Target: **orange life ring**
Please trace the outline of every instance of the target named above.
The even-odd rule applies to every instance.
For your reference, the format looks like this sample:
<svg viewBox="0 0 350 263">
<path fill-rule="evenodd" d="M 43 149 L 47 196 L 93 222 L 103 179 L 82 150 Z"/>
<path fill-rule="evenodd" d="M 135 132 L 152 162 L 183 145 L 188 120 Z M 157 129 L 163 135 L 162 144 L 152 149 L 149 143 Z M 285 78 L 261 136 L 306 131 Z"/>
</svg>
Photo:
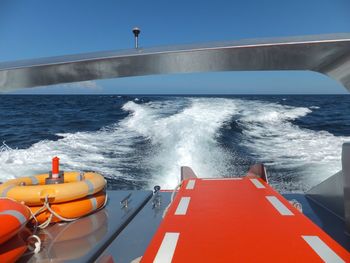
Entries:
<svg viewBox="0 0 350 263">
<path fill-rule="evenodd" d="M 106 196 L 105 192 L 101 191 L 102 192 L 83 198 L 68 202 L 56 204 L 51 204 L 50 206 L 52 210 L 60 216 L 71 219 L 78 218 L 84 216 L 93 212 L 102 207 L 105 202 Z M 46 210 L 35 216 L 38 221 L 40 223 L 47 221 L 51 214 L 51 211 Z M 35 214 L 42 206 L 30 206 L 31 211 Z M 61 222 L 61 220 L 53 215 L 51 222 Z"/>
<path fill-rule="evenodd" d="M 0 240 L 0 244 L 4 243 L 15 235 L 25 226 L 31 215 L 29 209 L 25 206 L 18 202 L 7 198 L 0 198 L 0 227 Z"/>
<path fill-rule="evenodd" d="M 64 183 L 58 184 L 45 184 L 45 179 L 49 177 L 49 174 L 42 174 L 29 177 L 23 177 L 10 180 L 0 185 L 0 196 L 12 198 L 16 200 L 25 202 L 26 205 L 33 206 L 37 206 L 42 204 L 45 202 L 45 198 L 48 198 L 50 203 L 58 203 L 71 201 L 94 194 L 104 189 L 106 184 L 106 181 L 103 176 L 97 173 L 91 172 L 82 173 L 78 172 L 64 172 Z"/>
</svg>

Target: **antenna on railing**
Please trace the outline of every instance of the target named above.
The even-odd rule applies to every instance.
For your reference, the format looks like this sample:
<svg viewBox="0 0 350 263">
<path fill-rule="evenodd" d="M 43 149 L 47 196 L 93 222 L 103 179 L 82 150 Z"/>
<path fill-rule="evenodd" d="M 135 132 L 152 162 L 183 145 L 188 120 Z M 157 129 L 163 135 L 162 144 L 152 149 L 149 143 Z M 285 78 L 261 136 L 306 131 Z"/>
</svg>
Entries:
<svg viewBox="0 0 350 263">
<path fill-rule="evenodd" d="M 132 31 L 135 37 L 135 47 L 137 50 L 138 46 L 138 37 L 141 31 L 140 30 L 138 27 L 134 27 Z"/>
</svg>

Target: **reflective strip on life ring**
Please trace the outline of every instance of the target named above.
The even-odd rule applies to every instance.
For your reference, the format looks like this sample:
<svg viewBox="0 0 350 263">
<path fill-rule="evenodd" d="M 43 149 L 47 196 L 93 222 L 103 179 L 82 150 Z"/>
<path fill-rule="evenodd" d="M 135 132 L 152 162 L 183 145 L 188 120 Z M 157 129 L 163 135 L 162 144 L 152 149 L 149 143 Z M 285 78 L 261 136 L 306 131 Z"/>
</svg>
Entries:
<svg viewBox="0 0 350 263">
<path fill-rule="evenodd" d="M 25 218 L 25 217 L 21 212 L 14 210 L 7 210 L 0 212 L 0 216 L 5 215 L 11 216 L 17 219 L 20 225 L 21 225 L 27 222 L 27 218 Z"/>
<path fill-rule="evenodd" d="M 88 195 L 90 195 L 94 193 L 94 186 L 92 182 L 90 180 L 86 179 L 84 182 L 87 184 L 88 188 Z"/>
<path fill-rule="evenodd" d="M 1 197 L 7 197 L 7 195 L 8 191 L 17 186 L 15 185 L 9 185 L 8 187 L 4 188 L 2 192 L 1 193 Z"/>
<path fill-rule="evenodd" d="M 31 179 L 32 185 L 38 185 L 39 183 L 38 179 L 34 176 L 30 176 L 32 177 L 28 177 Z"/>
<path fill-rule="evenodd" d="M 90 209 L 93 211 L 94 211 L 98 208 L 97 199 L 95 198 L 91 198 L 90 200 L 92 208 Z"/>
<path fill-rule="evenodd" d="M 93 172 L 89 172 L 82 174 L 79 172 L 64 172 L 64 184 L 52 184 L 46 185 L 45 180 L 50 175 L 44 174 L 28 177 L 19 178 L 10 180 L 0 185 L 0 196 L 12 198 L 16 200 L 25 202 L 26 205 L 35 206 L 43 204 L 47 196 L 50 203 L 58 203 L 70 201 L 85 197 L 96 193 L 104 189 L 106 182 L 102 175 Z"/>
</svg>

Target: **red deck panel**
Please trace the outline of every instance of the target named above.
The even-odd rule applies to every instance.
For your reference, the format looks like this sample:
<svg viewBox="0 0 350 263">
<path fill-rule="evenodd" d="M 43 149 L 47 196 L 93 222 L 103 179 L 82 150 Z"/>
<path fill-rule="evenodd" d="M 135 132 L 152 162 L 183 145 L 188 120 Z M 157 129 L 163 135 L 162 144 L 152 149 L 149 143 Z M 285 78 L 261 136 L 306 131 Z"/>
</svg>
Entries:
<svg viewBox="0 0 350 263">
<path fill-rule="evenodd" d="M 174 247 L 172 255 L 171 245 L 165 241 L 163 248 L 169 246 L 163 251 L 166 255 L 162 262 L 296 262 L 323 262 L 322 258 L 323 254 L 341 262 L 350 262 L 350 253 L 342 247 L 305 216 L 296 209 L 278 193 L 260 179 L 255 178 L 266 188 L 259 188 L 247 177 L 242 179 L 216 180 L 195 179 L 194 189 L 186 189 L 189 180 L 185 180 L 158 230 L 145 253 L 141 262 L 153 262 L 161 250 L 160 248 L 166 233 L 176 233 Z M 294 215 L 282 215 L 268 200 L 265 196 L 274 196 Z M 302 236 L 316 236 L 326 247 L 317 245 L 320 251 L 317 252 L 306 242 Z M 187 209 L 184 209 L 185 201 L 178 207 L 182 197 L 190 197 Z M 175 211 L 180 211 L 180 215 L 175 215 Z"/>
</svg>

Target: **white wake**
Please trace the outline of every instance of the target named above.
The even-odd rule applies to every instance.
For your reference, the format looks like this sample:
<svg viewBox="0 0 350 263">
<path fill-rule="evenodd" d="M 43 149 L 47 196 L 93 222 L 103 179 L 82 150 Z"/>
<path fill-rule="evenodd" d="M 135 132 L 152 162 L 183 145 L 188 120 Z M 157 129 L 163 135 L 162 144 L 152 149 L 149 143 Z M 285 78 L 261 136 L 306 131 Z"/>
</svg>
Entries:
<svg viewBox="0 0 350 263">
<path fill-rule="evenodd" d="M 336 136 L 324 131 L 318 132 L 298 127 L 292 121 L 308 114 L 316 108 L 294 107 L 255 100 L 220 98 L 178 98 L 141 104 L 132 101 L 127 102 L 122 109 L 130 113 L 126 118 L 111 126 L 103 128 L 96 132 L 82 132 L 58 134 L 64 138 L 54 141 L 43 140 L 26 149 L 10 149 L 4 146 L 0 150 L 0 181 L 12 178 L 46 172 L 50 169 L 50 161 L 53 156 L 59 156 L 64 170 L 93 170 L 112 178 L 121 178 L 134 181 L 147 179 L 150 188 L 157 183 L 164 188 L 172 188 L 178 183 L 181 165 L 191 166 L 200 177 L 232 176 L 232 164 L 237 156 L 233 156 L 233 151 L 226 151 L 219 143 L 220 130 L 228 123 L 234 120 L 242 130 L 241 139 L 237 146 L 245 148 L 256 162 L 265 162 L 269 167 L 296 170 L 294 185 L 291 190 L 299 189 L 304 190 L 340 170 L 340 162 L 341 144 L 348 138 Z M 136 175 L 130 171 L 139 171 Z M 144 145 L 140 150 L 139 144 Z"/>
</svg>

